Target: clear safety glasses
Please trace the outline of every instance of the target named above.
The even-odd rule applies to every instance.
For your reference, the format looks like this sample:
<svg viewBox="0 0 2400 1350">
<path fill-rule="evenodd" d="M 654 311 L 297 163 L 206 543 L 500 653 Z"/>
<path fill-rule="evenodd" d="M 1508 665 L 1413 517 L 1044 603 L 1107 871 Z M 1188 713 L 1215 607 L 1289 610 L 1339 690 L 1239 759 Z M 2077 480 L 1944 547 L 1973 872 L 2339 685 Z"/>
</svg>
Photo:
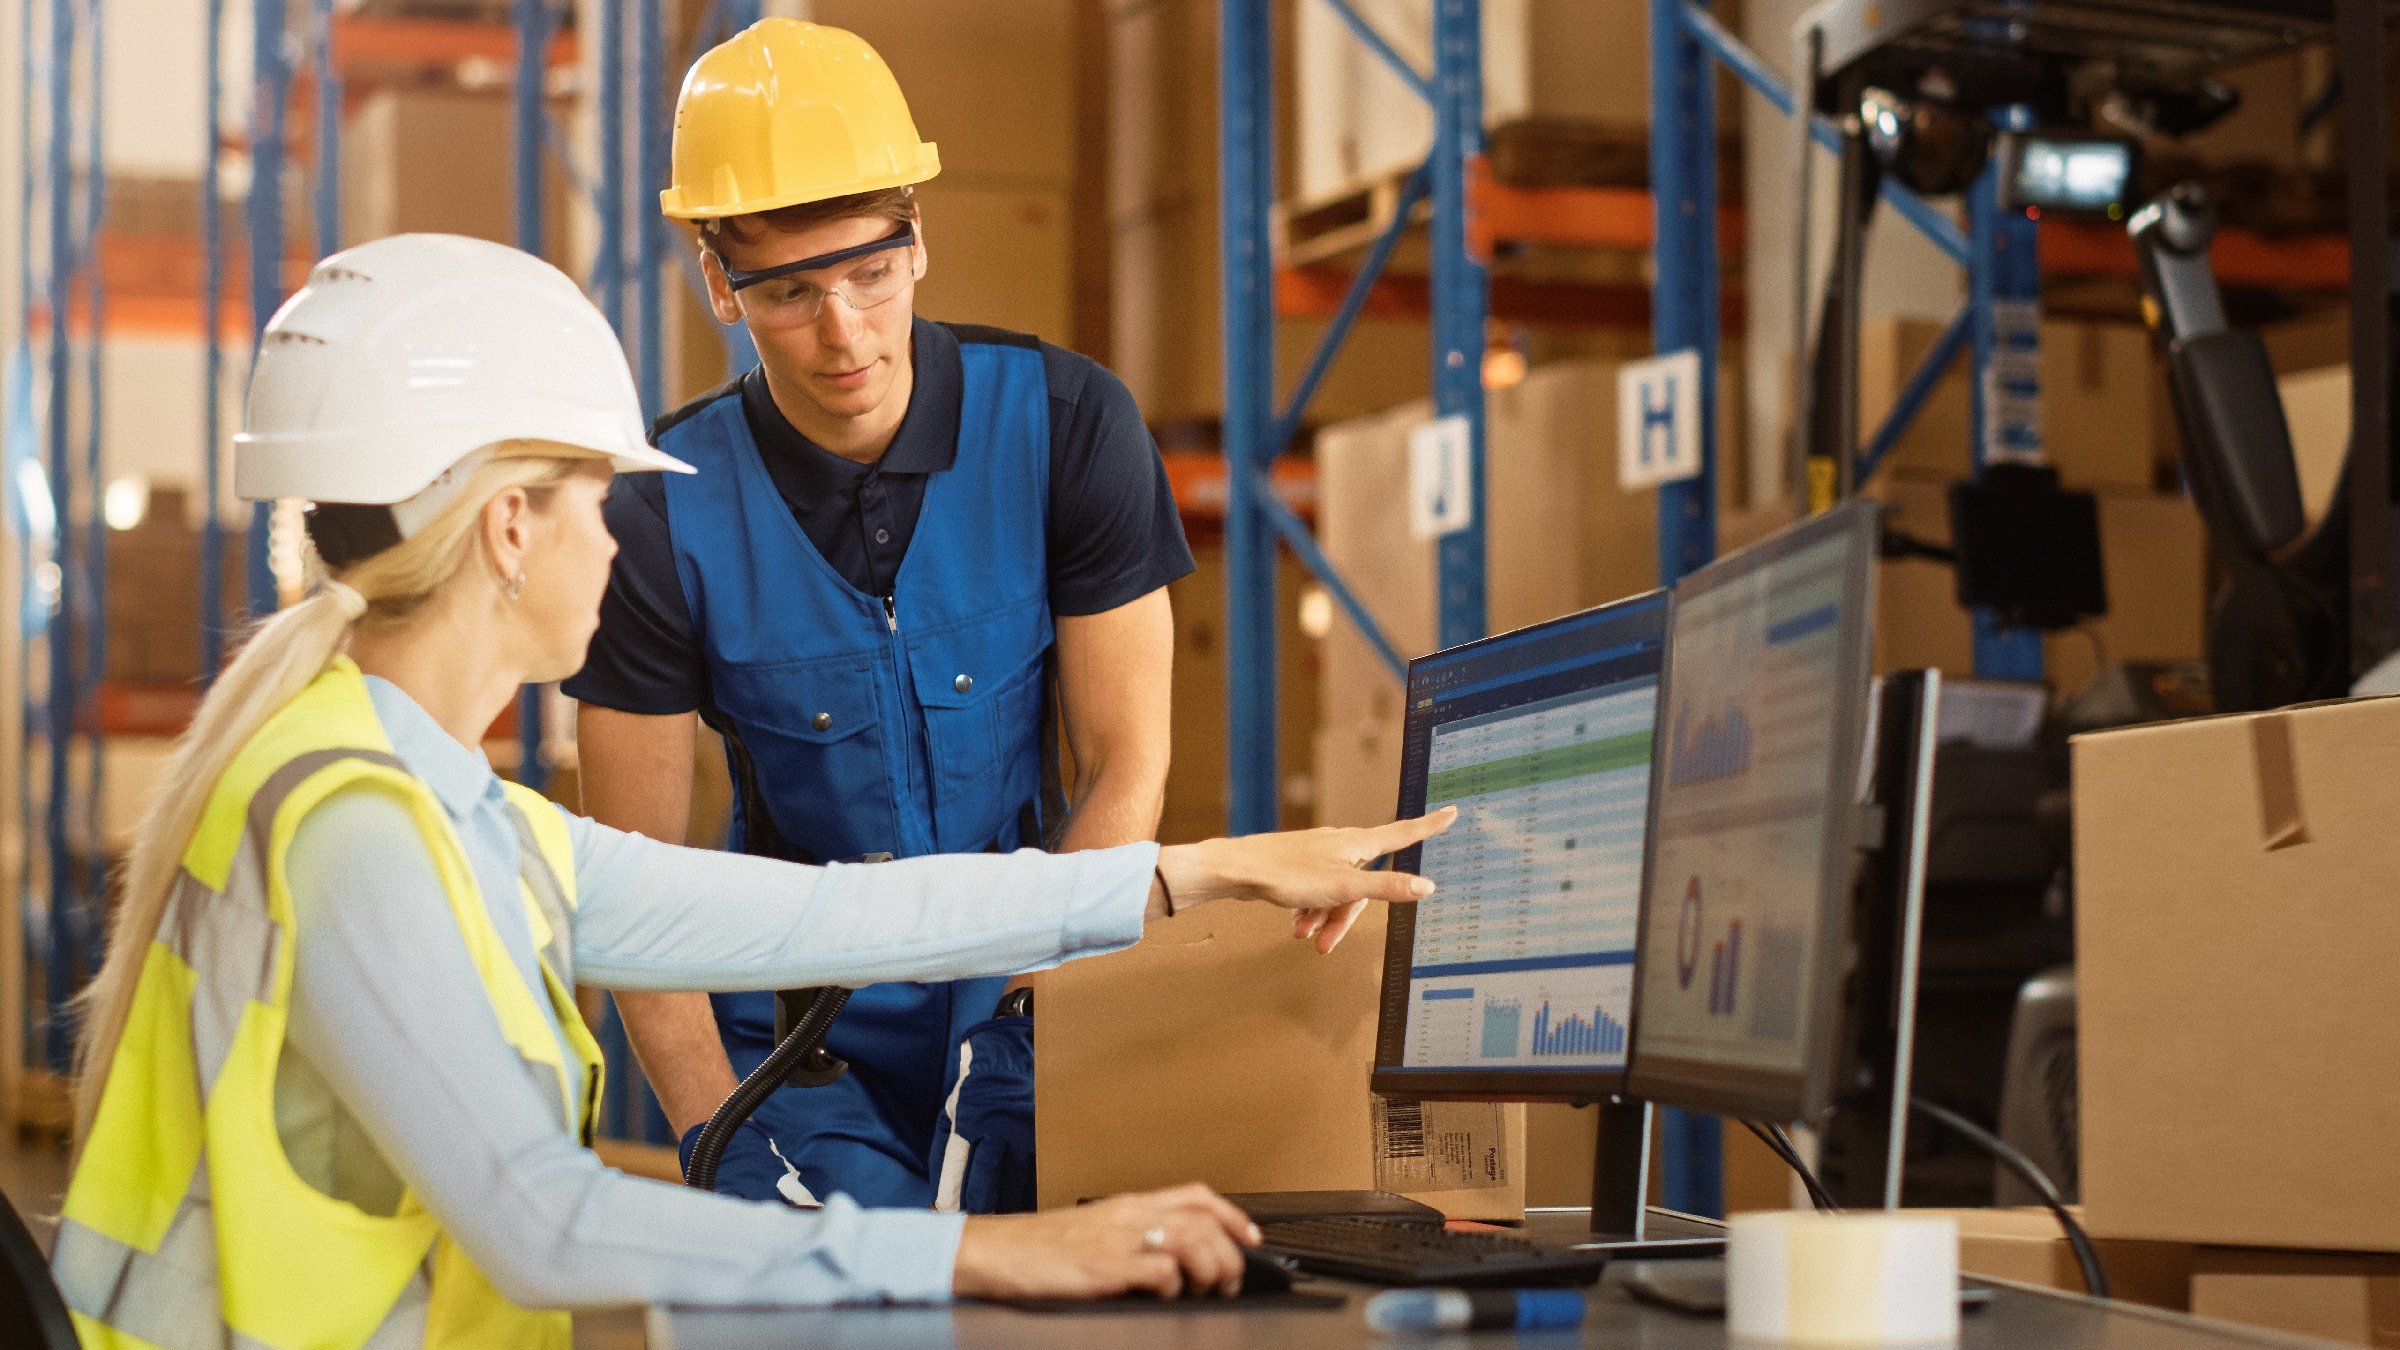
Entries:
<svg viewBox="0 0 2400 1350">
<path fill-rule="evenodd" d="M 828 297 L 837 293 L 852 310 L 864 310 L 888 302 L 915 279 L 914 226 L 904 222 L 894 234 L 872 242 L 757 271 L 746 271 L 725 266 L 726 276 L 746 316 L 754 325 L 771 328 L 793 327 L 815 322 Z M 829 271 L 850 264 L 837 274 Z"/>
</svg>

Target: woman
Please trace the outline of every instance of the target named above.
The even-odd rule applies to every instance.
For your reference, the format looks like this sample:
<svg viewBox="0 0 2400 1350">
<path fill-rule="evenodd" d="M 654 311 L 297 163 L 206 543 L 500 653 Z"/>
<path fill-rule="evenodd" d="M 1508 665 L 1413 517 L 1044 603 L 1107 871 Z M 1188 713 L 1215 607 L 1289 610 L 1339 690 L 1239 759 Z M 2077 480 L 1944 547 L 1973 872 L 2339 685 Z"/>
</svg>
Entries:
<svg viewBox="0 0 2400 1350">
<path fill-rule="evenodd" d="M 588 1149 L 601 1060 L 571 998 L 575 981 L 622 989 L 765 989 L 1016 972 L 1130 945 L 1145 920 L 1222 897 L 1256 898 L 1295 910 L 1295 933 L 1330 951 L 1366 900 L 1419 898 L 1428 883 L 1359 866 L 1437 831 L 1447 820 L 1075 854 L 956 857 L 821 869 L 664 846 L 574 817 L 494 777 L 476 747 L 522 683 L 561 679 L 581 664 L 614 551 L 600 514 L 613 470 L 690 470 L 643 443 L 634 392 L 612 333 L 567 277 L 526 254 L 469 239 L 404 235 L 329 257 L 268 326 L 236 452 L 241 494 L 313 500 L 309 531 L 326 572 L 314 594 L 260 628 L 207 696 L 135 845 L 105 965 L 91 992 L 77 1099 L 79 1155 L 53 1265 L 88 1343 L 278 1345 L 567 1344 L 566 1307 L 653 1301 L 707 1304 L 1173 1293 L 1235 1288 L 1254 1228 L 1203 1186 L 1123 1197 L 1068 1212 L 1002 1217 L 863 1211 L 838 1196 L 814 1213 L 743 1202 L 612 1173 Z"/>
</svg>

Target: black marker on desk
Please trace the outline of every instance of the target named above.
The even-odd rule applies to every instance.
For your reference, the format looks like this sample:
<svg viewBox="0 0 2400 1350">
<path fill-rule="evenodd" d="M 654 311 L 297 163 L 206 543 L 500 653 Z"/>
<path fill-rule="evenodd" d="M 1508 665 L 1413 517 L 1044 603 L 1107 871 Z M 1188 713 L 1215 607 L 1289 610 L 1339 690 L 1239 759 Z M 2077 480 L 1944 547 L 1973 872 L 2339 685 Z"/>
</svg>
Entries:
<svg viewBox="0 0 2400 1350">
<path fill-rule="evenodd" d="M 1399 1334 L 1491 1329 L 1525 1330 L 1579 1326 L 1586 1313 L 1583 1293 L 1573 1290 L 1503 1290 L 1403 1289 L 1379 1293 L 1367 1301 L 1364 1312 L 1369 1328 L 1383 1334 Z"/>
</svg>

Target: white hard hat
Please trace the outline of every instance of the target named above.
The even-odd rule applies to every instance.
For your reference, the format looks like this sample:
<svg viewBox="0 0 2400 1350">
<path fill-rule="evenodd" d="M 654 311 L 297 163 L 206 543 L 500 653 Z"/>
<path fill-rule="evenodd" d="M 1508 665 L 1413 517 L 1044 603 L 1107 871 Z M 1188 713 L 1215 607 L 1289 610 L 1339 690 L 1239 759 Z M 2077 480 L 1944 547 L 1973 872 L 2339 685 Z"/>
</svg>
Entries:
<svg viewBox="0 0 2400 1350">
<path fill-rule="evenodd" d="M 607 456 L 619 471 L 693 471 L 692 467 L 647 445 L 637 395 L 619 343 L 606 321 L 569 277 L 542 259 L 497 243 L 452 235 L 410 234 L 365 243 L 323 259 L 267 324 L 252 374 L 243 431 L 235 437 L 235 491 L 245 499 L 301 498 L 320 503 L 396 505 L 404 536 L 439 508 L 435 501 L 465 477 L 447 472 L 495 443 L 523 440 L 553 442 Z"/>
</svg>

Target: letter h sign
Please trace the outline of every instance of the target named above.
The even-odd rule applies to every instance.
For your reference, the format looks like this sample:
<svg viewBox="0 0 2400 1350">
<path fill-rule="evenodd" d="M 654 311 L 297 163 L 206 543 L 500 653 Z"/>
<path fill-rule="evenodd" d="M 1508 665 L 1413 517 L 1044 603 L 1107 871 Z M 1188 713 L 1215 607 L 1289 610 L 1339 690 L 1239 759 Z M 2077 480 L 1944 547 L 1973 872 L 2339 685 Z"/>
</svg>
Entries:
<svg viewBox="0 0 2400 1350">
<path fill-rule="evenodd" d="M 1623 365 L 1619 372 L 1618 417 L 1621 487 L 1632 490 L 1696 476 L 1700 469 L 1700 364 L 1697 351 L 1685 350 Z"/>
</svg>

